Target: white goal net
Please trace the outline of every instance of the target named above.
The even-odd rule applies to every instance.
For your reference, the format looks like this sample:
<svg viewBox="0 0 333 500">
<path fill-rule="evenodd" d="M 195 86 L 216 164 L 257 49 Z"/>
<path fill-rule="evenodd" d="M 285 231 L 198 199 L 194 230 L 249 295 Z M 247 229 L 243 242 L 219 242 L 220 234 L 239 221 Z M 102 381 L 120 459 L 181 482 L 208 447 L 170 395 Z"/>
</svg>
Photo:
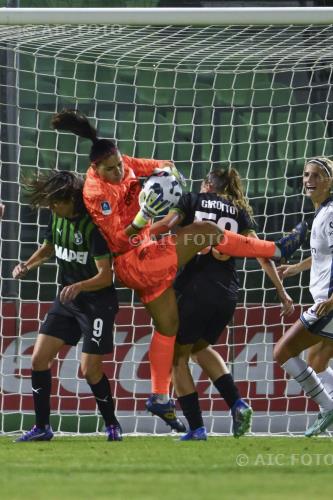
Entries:
<svg viewBox="0 0 333 500">
<path fill-rule="evenodd" d="M 59 168 L 86 172 L 90 143 L 65 133 L 58 134 L 50 128 L 51 115 L 64 108 L 78 108 L 94 121 L 101 137 L 116 139 L 122 153 L 134 156 L 173 160 L 188 180 L 189 189 L 198 190 L 201 181 L 213 166 L 231 164 L 239 170 L 256 217 L 258 235 L 273 239 L 290 230 L 312 207 L 303 202 L 300 182 L 305 158 L 317 155 L 333 156 L 333 112 L 332 101 L 333 25 L 198 26 L 72 25 L 0 25 L 1 201 L 7 205 L 1 231 L 1 306 L 0 370 L 1 432 L 22 430 L 32 422 L 32 401 L 30 381 L 31 352 L 39 325 L 56 293 L 56 265 L 51 261 L 19 282 L 12 280 L 11 271 L 18 261 L 27 259 L 41 241 L 48 214 L 32 212 L 22 197 L 22 178 L 39 169 Z M 303 432 L 310 416 L 317 408 L 306 399 L 296 383 L 286 380 L 284 373 L 272 360 L 273 346 L 288 325 L 280 320 L 277 296 L 256 262 L 239 260 L 238 265 L 242 287 L 239 304 L 233 323 L 221 336 L 217 348 L 228 363 L 243 396 L 254 408 L 253 432 L 297 434 Z M 149 369 L 147 354 L 152 328 L 148 317 L 132 292 L 119 287 L 120 312 L 117 319 L 114 356 L 105 357 L 105 370 L 112 384 L 119 416 L 125 432 L 159 433 L 169 431 L 163 423 L 145 413 L 144 402 L 150 392 Z M 55 430 L 79 432 L 100 430 L 93 397 L 78 368 L 80 346 L 62 351 L 53 368 L 52 423 Z M 193 367 L 206 425 L 211 433 L 230 433 L 231 420 L 227 407 L 197 367 Z M 304 273 L 284 283 L 297 306 L 295 315 L 288 322 L 294 322 L 304 305 L 311 301 L 308 291 L 308 276 Z M 307 256 L 307 249 L 297 252 L 295 259 Z"/>
</svg>

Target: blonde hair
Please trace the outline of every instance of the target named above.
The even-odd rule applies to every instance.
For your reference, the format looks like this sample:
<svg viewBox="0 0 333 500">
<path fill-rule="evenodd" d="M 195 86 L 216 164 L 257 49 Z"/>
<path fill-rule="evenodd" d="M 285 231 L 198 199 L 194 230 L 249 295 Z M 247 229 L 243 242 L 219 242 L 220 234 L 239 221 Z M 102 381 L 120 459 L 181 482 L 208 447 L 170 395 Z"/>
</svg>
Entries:
<svg viewBox="0 0 333 500">
<path fill-rule="evenodd" d="M 307 164 L 313 163 L 317 165 L 326 173 L 328 177 L 333 178 L 333 161 L 330 159 L 326 157 L 321 157 L 317 156 L 319 157 L 314 157 L 307 160 L 305 163 L 304 168 Z"/>
</svg>

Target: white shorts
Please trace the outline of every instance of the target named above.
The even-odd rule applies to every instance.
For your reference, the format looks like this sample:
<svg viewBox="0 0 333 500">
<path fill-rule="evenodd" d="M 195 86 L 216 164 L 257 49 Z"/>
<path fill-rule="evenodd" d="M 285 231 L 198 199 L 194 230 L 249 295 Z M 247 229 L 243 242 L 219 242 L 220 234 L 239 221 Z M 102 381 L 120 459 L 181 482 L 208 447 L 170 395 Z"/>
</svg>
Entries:
<svg viewBox="0 0 333 500">
<path fill-rule="evenodd" d="M 314 334 L 317 334 L 324 337 L 333 338 L 333 311 L 326 315 L 319 318 L 316 314 L 316 309 L 319 304 L 319 302 L 310 307 L 307 311 L 303 312 L 300 318 L 301 321 L 304 325 L 307 330 Z"/>
</svg>

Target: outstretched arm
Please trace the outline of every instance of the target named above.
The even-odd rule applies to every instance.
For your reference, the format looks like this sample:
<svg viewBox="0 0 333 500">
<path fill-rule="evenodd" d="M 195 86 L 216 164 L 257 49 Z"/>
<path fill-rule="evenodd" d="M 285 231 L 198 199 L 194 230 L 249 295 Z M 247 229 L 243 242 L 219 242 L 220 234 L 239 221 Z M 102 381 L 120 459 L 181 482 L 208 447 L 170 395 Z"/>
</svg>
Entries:
<svg viewBox="0 0 333 500">
<path fill-rule="evenodd" d="M 300 273 L 311 268 L 312 261 L 312 257 L 311 256 L 298 263 L 291 265 L 282 265 L 277 268 L 277 273 L 278 271 L 279 276 L 282 280 L 286 278 Z"/>
<path fill-rule="evenodd" d="M 259 258 L 257 259 L 261 266 L 264 271 L 270 279 L 275 287 L 282 304 L 281 313 L 282 317 L 290 315 L 294 312 L 294 306 L 293 301 L 285 289 L 281 279 L 280 278 L 276 267 L 274 262 L 268 259 Z M 255 232 L 252 231 L 246 235 L 250 237 L 258 238 Z"/>
<path fill-rule="evenodd" d="M 153 223 L 150 229 L 150 235 L 157 235 L 169 232 L 174 226 L 179 225 L 184 218 L 184 216 L 182 213 L 175 210 L 170 210 L 168 214 L 160 220 Z"/>
<path fill-rule="evenodd" d="M 54 252 L 54 245 L 48 242 L 44 242 L 42 246 L 35 252 L 31 256 L 27 261 L 19 264 L 13 269 L 12 274 L 13 278 L 20 279 L 24 277 L 27 273 L 30 270 L 38 267 L 48 260 L 53 256 Z"/>
</svg>

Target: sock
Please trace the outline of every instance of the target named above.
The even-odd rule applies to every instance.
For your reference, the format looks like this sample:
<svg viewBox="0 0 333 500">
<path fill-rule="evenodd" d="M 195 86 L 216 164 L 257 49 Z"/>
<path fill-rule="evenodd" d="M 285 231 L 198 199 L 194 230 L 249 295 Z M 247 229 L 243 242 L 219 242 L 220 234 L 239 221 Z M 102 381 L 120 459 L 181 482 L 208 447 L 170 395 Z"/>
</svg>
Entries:
<svg viewBox="0 0 333 500">
<path fill-rule="evenodd" d="M 153 334 L 149 350 L 149 357 L 151 373 L 152 389 L 152 393 L 162 395 L 169 395 L 169 390 L 171 379 L 172 364 L 174 352 L 175 336 L 171 337 L 164 336 L 155 330 Z"/>
<path fill-rule="evenodd" d="M 333 409 L 333 402 L 314 370 L 306 364 L 307 363 L 298 357 L 294 357 L 287 360 L 281 367 L 300 384 L 306 394 L 318 404 L 323 411 L 328 411 Z"/>
<path fill-rule="evenodd" d="M 184 415 L 188 422 L 191 431 L 204 426 L 201 409 L 200 409 L 198 393 L 196 391 L 185 396 L 178 397 L 178 401 L 180 405 Z"/>
<path fill-rule="evenodd" d="M 33 396 L 35 412 L 36 416 L 36 426 L 43 429 L 47 425 L 49 425 L 50 415 L 50 406 L 51 384 L 51 370 L 47 370 L 39 371 L 31 370 L 31 379 Z"/>
<path fill-rule="evenodd" d="M 241 398 L 239 391 L 237 387 L 234 382 L 233 376 L 229 373 L 221 376 L 213 382 L 214 385 L 217 389 L 222 397 L 223 397 L 231 410 L 235 402 Z"/>
<path fill-rule="evenodd" d="M 329 366 L 325 371 L 318 373 L 317 374 L 318 378 L 320 379 L 326 390 L 332 399 L 333 399 L 333 369 Z"/>
<path fill-rule="evenodd" d="M 219 252 L 235 257 L 272 258 L 273 256 L 277 256 L 276 250 L 277 248 L 274 242 L 262 240 L 250 237 L 246 237 L 228 230 L 224 230 L 224 235 L 222 240 L 216 247 Z"/>
<path fill-rule="evenodd" d="M 96 399 L 96 402 L 100 412 L 104 420 L 106 427 L 110 425 L 120 425 L 115 415 L 115 410 L 109 382 L 105 374 L 104 373 L 101 379 L 97 384 L 89 384 L 92 391 Z"/>
</svg>

